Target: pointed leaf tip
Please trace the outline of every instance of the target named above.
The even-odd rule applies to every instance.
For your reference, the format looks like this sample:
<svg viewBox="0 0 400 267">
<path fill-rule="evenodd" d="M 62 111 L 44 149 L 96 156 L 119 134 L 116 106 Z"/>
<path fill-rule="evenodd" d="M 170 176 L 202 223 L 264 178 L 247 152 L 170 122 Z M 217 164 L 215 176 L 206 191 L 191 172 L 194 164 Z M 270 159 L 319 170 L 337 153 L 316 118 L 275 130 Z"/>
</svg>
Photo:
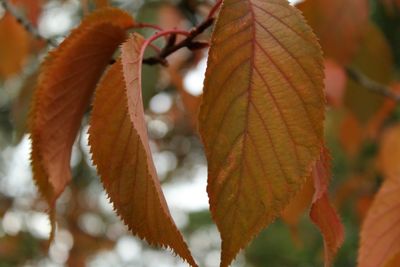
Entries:
<svg viewBox="0 0 400 267">
<path fill-rule="evenodd" d="M 319 158 L 316 163 L 312 172 L 312 179 L 313 177 L 315 191 L 310 212 L 310 217 L 313 222 L 320 230 L 324 239 L 324 248 L 325 260 L 324 267 L 330 267 L 336 253 L 343 243 L 344 239 L 344 229 L 339 216 L 330 202 L 328 194 L 328 188 L 331 176 L 331 168 L 330 163 L 331 159 L 329 151 L 326 147 L 323 147 Z"/>
<path fill-rule="evenodd" d="M 74 30 L 63 42 L 60 46 L 50 53 L 42 65 L 37 88 L 35 93 L 30 116 L 30 130 L 32 142 L 31 161 L 34 178 L 40 192 L 50 205 L 50 214 L 54 212 L 55 202 L 71 179 L 70 160 L 72 147 L 80 127 L 82 118 L 89 105 L 92 93 L 102 73 L 108 64 L 114 52 L 126 37 L 125 32 L 126 28 L 134 23 L 133 19 L 125 12 L 117 9 L 110 8 L 96 12 L 84 19 L 78 28 Z M 51 216 L 52 221 L 55 216 Z"/>
<path fill-rule="evenodd" d="M 133 233 L 153 245 L 169 247 L 192 266 L 197 266 L 171 216 L 162 192 L 150 151 L 144 115 L 141 87 L 141 64 L 142 66 L 144 39 L 138 35 L 132 35 L 122 47 L 122 60 L 118 60 L 108 71 L 97 88 L 89 132 L 89 141 L 93 160 L 102 179 L 103 184 L 113 204 L 115 210 Z"/>
<path fill-rule="evenodd" d="M 240 250 L 245 247 L 256 234 L 278 216 L 309 176 L 313 162 L 317 159 L 323 138 L 324 107 L 322 54 L 316 38 L 298 10 L 288 4 L 287 0 L 224 0 L 212 37 L 207 67 L 203 100 L 200 111 L 199 126 L 208 162 L 208 191 L 212 215 L 222 236 L 222 267 L 228 266 Z"/>
</svg>

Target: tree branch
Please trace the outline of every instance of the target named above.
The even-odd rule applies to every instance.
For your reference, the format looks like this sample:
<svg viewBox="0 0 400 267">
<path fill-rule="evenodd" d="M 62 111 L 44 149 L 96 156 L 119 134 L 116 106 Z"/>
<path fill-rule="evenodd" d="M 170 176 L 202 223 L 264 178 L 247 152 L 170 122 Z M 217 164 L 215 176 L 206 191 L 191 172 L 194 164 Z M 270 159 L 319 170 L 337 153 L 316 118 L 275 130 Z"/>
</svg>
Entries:
<svg viewBox="0 0 400 267">
<path fill-rule="evenodd" d="M 381 84 L 373 80 L 372 80 L 363 73 L 357 69 L 352 67 L 345 67 L 346 72 L 348 77 L 366 89 L 370 91 L 390 98 L 395 101 L 400 103 L 400 95 L 399 95 L 392 91 L 390 87 Z"/>
</svg>

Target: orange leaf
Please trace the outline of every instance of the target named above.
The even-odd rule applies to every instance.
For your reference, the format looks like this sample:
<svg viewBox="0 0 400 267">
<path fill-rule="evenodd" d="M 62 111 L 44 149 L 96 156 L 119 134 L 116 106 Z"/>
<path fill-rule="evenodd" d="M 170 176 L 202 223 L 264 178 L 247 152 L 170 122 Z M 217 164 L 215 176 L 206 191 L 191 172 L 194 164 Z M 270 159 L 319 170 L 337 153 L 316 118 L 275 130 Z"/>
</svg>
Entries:
<svg viewBox="0 0 400 267">
<path fill-rule="evenodd" d="M 340 131 L 339 135 L 340 141 L 345 151 L 349 157 L 354 158 L 358 153 L 365 138 L 365 134 L 364 130 L 362 126 L 355 116 L 351 113 L 347 113 L 343 119 L 340 126 Z"/>
<path fill-rule="evenodd" d="M 141 86 L 141 67 L 143 55 L 144 41 L 139 35 L 133 35 L 122 47 L 122 63 L 119 59 L 110 69 L 102 80 L 97 90 L 89 132 L 89 141 L 93 158 L 105 188 L 117 212 L 133 233 L 155 245 L 168 246 L 189 263 L 193 266 L 197 266 L 192 257 L 168 210 L 152 159 L 144 116 Z"/>
<path fill-rule="evenodd" d="M 133 19 L 126 13 L 120 10 L 109 8 L 96 13 L 84 20 L 78 28 L 71 33 L 59 47 L 52 51 L 43 65 L 35 95 L 31 114 L 32 162 L 34 177 L 41 193 L 46 198 L 52 210 L 57 197 L 63 192 L 66 185 L 71 179 L 70 160 L 72 147 L 81 124 L 81 120 L 88 107 L 93 91 L 102 73 L 108 64 L 117 46 L 125 40 L 125 29 L 133 25 Z"/>
<path fill-rule="evenodd" d="M 313 201 L 310 213 L 310 217 L 314 223 L 318 226 L 324 238 L 325 262 L 326 267 L 331 265 L 332 260 L 338 249 L 342 244 L 344 240 L 344 229 L 339 217 L 329 200 L 328 193 L 328 189 L 329 181 L 331 176 L 329 151 L 325 147 L 321 150 L 321 154 L 319 159 L 316 163 L 312 173 L 315 190 Z"/>
<path fill-rule="evenodd" d="M 379 155 L 380 167 L 385 177 L 391 178 L 392 177 L 400 177 L 400 167 L 399 163 L 400 159 L 400 126 L 399 124 L 395 126 L 387 129 L 384 133 L 381 139 L 380 151 Z"/>
<path fill-rule="evenodd" d="M 10 13 L 6 12 L 0 20 L 0 79 L 8 78 L 13 75 L 18 73 L 22 68 L 28 54 L 29 50 L 29 35 L 26 31 L 16 20 Z"/>
<path fill-rule="evenodd" d="M 222 6 L 212 37 L 205 82 L 205 88 L 200 113 L 199 126 L 208 162 L 208 191 L 212 215 L 219 229 L 222 239 L 222 258 L 221 266 L 228 266 L 240 250 L 245 247 L 256 234 L 282 212 L 284 208 L 294 196 L 309 175 L 313 163 L 318 156 L 323 137 L 324 106 L 322 56 L 316 38 L 298 11 L 285 0 L 264 1 L 258 0 L 241 1 L 233 0 L 225 0 Z"/>
<path fill-rule="evenodd" d="M 384 103 L 369 121 L 367 131 L 368 129 L 368 134 L 370 138 L 375 139 L 379 135 L 381 130 L 384 125 L 385 121 L 388 119 L 395 109 L 397 105 L 397 103 L 394 99 L 390 98 L 385 98 Z M 390 87 L 394 93 L 399 94 L 400 92 L 400 83 L 396 82 L 392 83 Z"/>
<path fill-rule="evenodd" d="M 350 61 L 357 51 L 368 21 L 368 0 L 307 0 L 297 5 L 297 6 L 303 13 L 305 17 L 316 33 L 320 40 L 321 45 L 324 51 L 325 56 L 337 60 L 338 63 L 345 65 Z"/>
<path fill-rule="evenodd" d="M 400 252 L 400 229 L 399 225 L 400 217 L 400 197 L 400 180 L 397 176 L 386 180 L 385 181 L 377 194 L 362 226 L 361 237 L 358 259 L 358 267 L 383 267 L 385 263 L 393 258 L 396 254 Z"/>
<path fill-rule="evenodd" d="M 302 190 L 297 193 L 295 197 L 284 210 L 281 216 L 282 220 L 286 223 L 291 227 L 296 227 L 298 223 L 300 218 L 305 212 L 305 210 L 309 208 L 314 192 L 313 179 L 307 179 L 307 180 L 302 189 Z"/>
<path fill-rule="evenodd" d="M 384 264 L 384 267 L 399 267 L 400 265 L 400 250 L 399 252 L 386 262 L 386 264 Z"/>
</svg>

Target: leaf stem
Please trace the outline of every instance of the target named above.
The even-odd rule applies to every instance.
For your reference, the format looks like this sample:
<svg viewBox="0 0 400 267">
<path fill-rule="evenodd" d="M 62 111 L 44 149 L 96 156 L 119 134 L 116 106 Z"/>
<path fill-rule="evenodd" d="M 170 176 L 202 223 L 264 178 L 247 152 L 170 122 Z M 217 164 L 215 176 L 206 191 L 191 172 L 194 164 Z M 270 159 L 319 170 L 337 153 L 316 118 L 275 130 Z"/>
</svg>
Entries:
<svg viewBox="0 0 400 267">
<path fill-rule="evenodd" d="M 220 6 L 221 6 L 222 2 L 222 0 L 217 0 L 217 1 L 212 8 L 211 8 L 207 18 L 211 18 L 214 17 L 215 13 L 218 11 Z"/>
<path fill-rule="evenodd" d="M 186 47 L 192 50 L 199 49 L 203 48 L 208 46 L 208 43 L 194 41 L 195 38 L 202 33 L 214 23 L 214 17 L 208 18 L 196 27 L 189 31 L 190 32 L 175 29 L 173 30 L 163 31 L 156 34 L 149 38 L 146 42 L 145 47 L 152 42 L 162 36 L 169 35 L 171 39 L 178 34 L 186 35 L 186 38 L 179 42 L 175 44 L 175 40 L 166 43 L 167 44 L 161 51 L 157 56 L 144 59 L 142 63 L 150 65 L 160 64 L 166 66 L 168 65 L 166 59 L 170 55 L 180 49 Z"/>
</svg>

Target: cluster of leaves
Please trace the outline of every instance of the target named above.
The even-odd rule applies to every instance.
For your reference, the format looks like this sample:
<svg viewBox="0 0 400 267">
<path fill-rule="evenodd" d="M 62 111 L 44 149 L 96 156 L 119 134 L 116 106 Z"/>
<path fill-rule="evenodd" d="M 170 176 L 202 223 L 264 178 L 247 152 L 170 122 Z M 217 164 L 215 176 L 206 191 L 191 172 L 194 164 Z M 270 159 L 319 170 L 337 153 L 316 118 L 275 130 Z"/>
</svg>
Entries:
<svg viewBox="0 0 400 267">
<path fill-rule="evenodd" d="M 364 90 L 369 82 L 359 82 L 359 76 L 353 75 L 354 80 L 347 80 L 346 71 L 361 71 L 378 82 L 386 84 L 393 80 L 391 50 L 380 30 L 369 20 L 369 5 L 367 0 L 308 0 L 293 8 L 286 0 L 226 0 L 215 4 L 204 23 L 190 31 L 162 30 L 147 39 L 132 31 L 147 25 L 135 21 L 126 11 L 106 6 L 108 1 L 98 1 L 99 9 L 85 17 L 77 28 L 57 47 L 48 54 L 41 67 L 29 119 L 32 148 L 31 158 L 35 182 L 47 202 L 54 233 L 56 201 L 71 180 L 70 162 L 72 149 L 86 111 L 92 106 L 89 133 L 92 158 L 115 211 L 134 234 L 154 245 L 170 248 L 192 266 L 197 266 L 168 209 L 151 155 L 142 97 L 142 62 L 167 64 L 166 57 L 180 48 L 199 49 L 206 45 L 193 39 L 210 25 L 220 7 L 211 37 L 202 98 L 186 105 L 192 110 L 192 124 L 198 126 L 208 163 L 208 192 L 212 217 L 221 235 L 221 266 L 229 266 L 236 256 L 258 233 L 275 219 L 281 217 L 290 224 L 296 224 L 300 216 L 310 206 L 310 219 L 318 226 L 324 238 L 325 266 L 329 266 L 344 239 L 344 230 L 339 217 L 329 200 L 328 187 L 331 177 L 331 157 L 324 140 L 325 92 L 330 106 L 348 111 L 344 121 L 343 144 L 351 155 L 358 155 L 366 130 L 374 140 L 382 136 L 381 169 L 385 179 L 368 212 L 362 227 L 358 266 L 397 266 L 400 253 L 397 228 L 400 183 L 395 154 L 400 152 L 397 142 L 399 131 L 397 126 L 381 134 L 387 120 L 395 107 L 394 101 Z M 163 49 L 156 47 L 153 41 L 165 36 L 167 41 Z M 2 76 L 19 70 L 23 56 L 11 70 L 4 71 Z M 145 58 L 146 47 L 155 48 L 156 56 Z M 381 4 L 396 9 L 398 3 L 389 1 Z M 179 34 L 184 36 L 182 41 L 176 41 Z M 188 97 L 180 90 L 184 101 Z"/>
</svg>

